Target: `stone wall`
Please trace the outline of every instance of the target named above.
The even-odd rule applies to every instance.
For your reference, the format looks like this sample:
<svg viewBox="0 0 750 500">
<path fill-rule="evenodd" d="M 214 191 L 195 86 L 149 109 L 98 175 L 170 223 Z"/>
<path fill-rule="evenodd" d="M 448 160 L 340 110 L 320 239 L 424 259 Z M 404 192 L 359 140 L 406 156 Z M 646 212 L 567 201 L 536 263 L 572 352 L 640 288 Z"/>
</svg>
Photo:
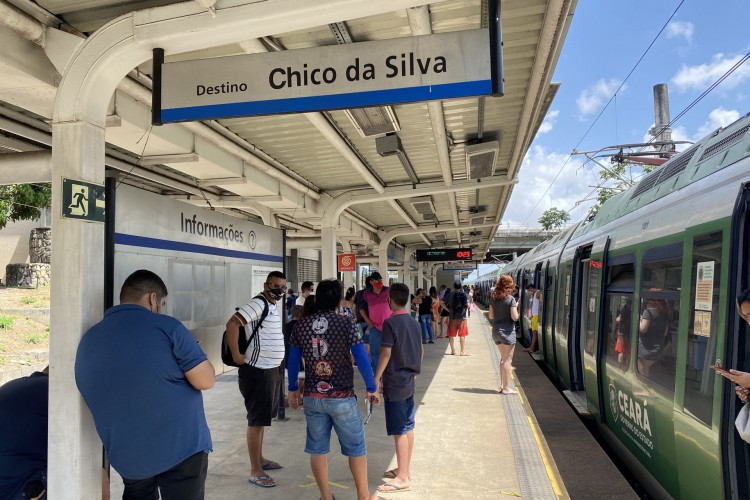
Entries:
<svg viewBox="0 0 750 500">
<path fill-rule="evenodd" d="M 41 227 L 31 229 L 29 241 L 29 254 L 31 263 L 43 263 L 47 264 L 51 263 L 51 227 Z"/>
<path fill-rule="evenodd" d="M 22 263 L 18 264 L 8 264 L 6 267 L 6 280 L 7 286 L 29 288 L 36 288 L 50 283 L 51 273 L 51 268 L 50 264 L 42 263 Z"/>
</svg>

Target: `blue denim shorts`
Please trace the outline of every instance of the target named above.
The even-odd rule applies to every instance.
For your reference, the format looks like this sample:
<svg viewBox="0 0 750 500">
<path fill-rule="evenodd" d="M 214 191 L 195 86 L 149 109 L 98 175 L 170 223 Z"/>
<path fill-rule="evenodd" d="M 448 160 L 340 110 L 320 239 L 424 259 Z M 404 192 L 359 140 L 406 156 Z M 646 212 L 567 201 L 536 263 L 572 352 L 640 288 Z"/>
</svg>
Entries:
<svg viewBox="0 0 750 500">
<path fill-rule="evenodd" d="M 360 322 L 358 324 L 360 337 L 364 344 L 369 344 L 369 329 L 366 322 Z"/>
<path fill-rule="evenodd" d="M 415 409 L 413 395 L 406 400 L 393 402 L 385 400 L 385 415 L 387 435 L 391 436 L 396 435 L 405 435 L 409 430 L 413 430 L 415 426 Z"/>
<path fill-rule="evenodd" d="M 367 455 L 362 418 L 357 403 L 356 397 L 344 398 L 328 398 L 304 397 L 304 412 L 307 424 L 305 452 L 314 455 L 324 455 L 330 453 L 331 428 L 335 429 L 341 448 L 342 454 L 348 457 L 358 457 Z"/>
</svg>

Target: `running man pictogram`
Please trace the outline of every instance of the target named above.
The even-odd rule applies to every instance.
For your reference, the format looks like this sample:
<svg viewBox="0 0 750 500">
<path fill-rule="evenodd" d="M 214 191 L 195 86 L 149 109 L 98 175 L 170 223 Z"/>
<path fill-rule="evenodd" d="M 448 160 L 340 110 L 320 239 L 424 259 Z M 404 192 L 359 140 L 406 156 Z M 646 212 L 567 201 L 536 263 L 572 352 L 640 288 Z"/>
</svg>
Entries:
<svg viewBox="0 0 750 500">
<path fill-rule="evenodd" d="M 67 208 L 74 209 L 79 209 L 82 211 L 82 215 L 86 216 L 87 214 L 86 206 L 84 202 L 88 202 L 86 195 L 87 188 L 82 186 L 79 193 L 75 193 L 71 196 L 74 200 L 74 203 Z M 75 186 L 76 188 L 81 186 Z M 79 213 L 75 215 L 80 215 Z"/>
</svg>

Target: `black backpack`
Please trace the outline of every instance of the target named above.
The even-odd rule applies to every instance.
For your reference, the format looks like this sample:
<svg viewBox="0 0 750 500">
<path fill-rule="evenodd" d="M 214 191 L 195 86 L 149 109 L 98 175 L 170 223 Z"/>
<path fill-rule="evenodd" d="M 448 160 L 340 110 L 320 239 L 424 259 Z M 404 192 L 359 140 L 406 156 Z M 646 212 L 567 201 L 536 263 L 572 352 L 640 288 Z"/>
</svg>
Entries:
<svg viewBox="0 0 750 500">
<path fill-rule="evenodd" d="M 453 314 L 457 314 L 462 313 L 468 304 L 468 300 L 465 293 L 459 290 L 458 290 L 451 293 L 450 301 L 451 303 L 450 309 Z"/>
<path fill-rule="evenodd" d="M 269 310 L 268 302 L 262 293 L 253 298 L 262 300 L 264 306 L 263 311 L 259 319 L 253 321 L 244 327 L 240 329 L 240 334 L 238 338 L 238 342 L 239 352 L 244 355 L 249 345 L 256 335 L 265 318 L 267 317 Z M 238 367 L 241 366 L 234 361 L 230 348 L 227 341 L 227 333 L 225 329 L 222 337 L 221 352 L 221 358 L 223 363 L 229 366 Z M 247 338 L 246 331 L 247 326 L 252 328 L 252 333 Z"/>
</svg>

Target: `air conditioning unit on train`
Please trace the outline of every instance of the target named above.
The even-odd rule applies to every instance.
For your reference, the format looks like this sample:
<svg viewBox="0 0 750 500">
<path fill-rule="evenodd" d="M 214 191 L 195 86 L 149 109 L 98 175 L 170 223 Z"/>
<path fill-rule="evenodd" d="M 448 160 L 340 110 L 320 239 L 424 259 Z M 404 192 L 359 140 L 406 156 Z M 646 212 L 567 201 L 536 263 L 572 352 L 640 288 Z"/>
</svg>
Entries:
<svg viewBox="0 0 750 500">
<path fill-rule="evenodd" d="M 499 150 L 499 141 L 491 141 L 472 145 L 465 146 L 467 178 L 474 179 L 491 176 L 495 171 Z"/>
</svg>

